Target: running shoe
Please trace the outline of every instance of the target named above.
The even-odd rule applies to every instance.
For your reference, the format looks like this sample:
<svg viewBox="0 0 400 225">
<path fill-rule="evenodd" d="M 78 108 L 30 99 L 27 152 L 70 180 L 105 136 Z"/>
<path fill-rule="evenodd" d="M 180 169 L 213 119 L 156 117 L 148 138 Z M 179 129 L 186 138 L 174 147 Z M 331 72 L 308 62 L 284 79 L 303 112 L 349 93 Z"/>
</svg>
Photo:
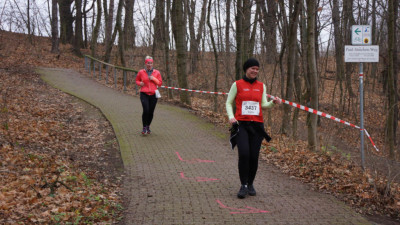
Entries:
<svg viewBox="0 0 400 225">
<path fill-rule="evenodd" d="M 256 195 L 256 191 L 254 187 L 254 185 L 248 185 L 248 194 L 251 196 L 255 196 Z"/>
<path fill-rule="evenodd" d="M 240 189 L 237 195 L 237 197 L 241 199 L 245 198 L 245 197 L 248 193 L 249 190 L 248 189 L 247 185 L 241 185 Z"/>
</svg>

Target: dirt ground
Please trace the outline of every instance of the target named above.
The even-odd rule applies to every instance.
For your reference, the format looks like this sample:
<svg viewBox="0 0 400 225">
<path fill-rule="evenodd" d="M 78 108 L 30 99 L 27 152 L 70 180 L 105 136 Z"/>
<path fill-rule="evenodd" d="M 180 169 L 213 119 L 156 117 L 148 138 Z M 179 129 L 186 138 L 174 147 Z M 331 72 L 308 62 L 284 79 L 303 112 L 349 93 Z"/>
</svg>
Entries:
<svg viewBox="0 0 400 225">
<path fill-rule="evenodd" d="M 0 158 L 2 158 L 0 165 L 0 223 L 29 222 L 55 222 L 59 220 L 67 221 L 71 220 L 78 221 L 118 221 L 121 212 L 118 205 L 122 202 L 120 195 L 121 187 L 124 177 L 124 167 L 120 155 L 118 143 L 111 125 L 99 110 L 86 102 L 57 90 L 46 83 L 29 67 L 0 68 L 0 97 L 0 106 L 3 110 L 0 114 Z M 55 174 L 59 174 L 61 182 L 66 185 L 54 183 L 54 197 L 48 197 L 50 189 L 43 185 L 44 181 L 50 183 Z M 95 218 L 96 209 L 113 209 L 103 215 L 103 219 Z M 19 191 L 23 191 L 25 199 L 9 198 Z M 4 200 L 7 205 L 15 205 L 14 211 L 3 205 Z M 29 178 L 30 185 L 25 188 L 26 182 L 21 177 Z M 57 171 L 63 168 L 61 173 L 54 173 L 53 168 Z M 18 186 L 18 191 L 14 191 L 14 184 Z M 94 212 L 83 212 L 85 208 Z M 35 204 L 25 204 L 26 200 Z M 98 196 L 97 200 L 89 196 Z M 71 191 L 75 192 L 71 199 Z M 9 172 L 11 176 L 4 176 Z M 29 216 L 32 212 L 36 216 Z"/>
</svg>

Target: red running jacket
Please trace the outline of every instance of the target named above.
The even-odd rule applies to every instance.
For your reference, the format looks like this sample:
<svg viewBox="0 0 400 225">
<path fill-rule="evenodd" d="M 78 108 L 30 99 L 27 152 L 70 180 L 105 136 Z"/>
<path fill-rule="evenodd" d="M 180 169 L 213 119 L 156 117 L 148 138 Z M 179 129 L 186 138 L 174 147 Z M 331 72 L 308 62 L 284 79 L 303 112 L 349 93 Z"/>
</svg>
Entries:
<svg viewBox="0 0 400 225">
<path fill-rule="evenodd" d="M 149 95 L 154 95 L 157 88 L 157 86 L 161 86 L 162 84 L 162 79 L 159 71 L 155 69 L 153 69 L 152 76 L 157 80 L 150 80 L 148 75 L 145 69 L 143 69 L 139 71 L 136 77 L 136 83 L 139 87 L 140 86 L 140 82 L 143 82 L 144 84 L 145 85 L 141 87 L 140 92 L 142 92 Z"/>
</svg>

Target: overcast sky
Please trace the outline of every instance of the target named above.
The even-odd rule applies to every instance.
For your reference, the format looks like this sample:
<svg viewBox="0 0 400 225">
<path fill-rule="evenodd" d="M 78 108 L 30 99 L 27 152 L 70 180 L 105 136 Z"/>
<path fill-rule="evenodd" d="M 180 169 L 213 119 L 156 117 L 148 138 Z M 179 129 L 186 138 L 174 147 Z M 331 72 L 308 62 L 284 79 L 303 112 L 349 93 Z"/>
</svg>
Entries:
<svg viewBox="0 0 400 225">
<path fill-rule="evenodd" d="M 50 22 L 51 0 L 0 0 L 0 28 L 3 30 L 22 33 L 27 33 L 26 23 L 27 13 L 27 3 L 30 2 L 32 27 L 34 34 L 44 36 L 50 36 L 51 34 Z M 151 21 L 154 17 L 155 13 L 155 0 L 135 0 L 134 17 L 135 28 L 137 32 L 136 41 L 137 45 L 147 45 L 151 44 L 152 36 L 150 32 L 152 26 Z M 326 0 L 322 0 L 321 5 L 323 10 L 319 12 L 321 17 L 321 22 L 324 28 L 320 37 L 321 44 L 326 46 L 331 28 L 330 13 L 330 8 Z M 88 15 L 88 31 L 91 32 L 91 28 L 93 11 L 90 11 Z M 222 11 L 220 17 L 223 26 L 225 26 L 225 12 Z M 196 1 L 198 15 L 200 14 L 201 1 Z M 234 13 L 232 12 L 231 15 L 231 22 L 234 23 Z M 87 8 L 91 7 L 92 1 L 88 0 Z M 115 12 L 119 0 L 115 0 Z M 215 23 L 215 16 L 212 16 L 212 23 Z M 100 32 L 100 39 L 102 39 L 104 32 Z M 232 35 L 231 39 L 234 43 L 234 36 Z M 102 21 L 102 30 L 104 25 L 104 21 Z M 221 4 L 225 4 L 225 1 L 221 1 Z M 222 6 L 220 10 L 224 10 L 224 6 Z M 235 10 L 232 6 L 232 11 Z M 233 29 L 234 25 L 231 26 Z"/>
</svg>

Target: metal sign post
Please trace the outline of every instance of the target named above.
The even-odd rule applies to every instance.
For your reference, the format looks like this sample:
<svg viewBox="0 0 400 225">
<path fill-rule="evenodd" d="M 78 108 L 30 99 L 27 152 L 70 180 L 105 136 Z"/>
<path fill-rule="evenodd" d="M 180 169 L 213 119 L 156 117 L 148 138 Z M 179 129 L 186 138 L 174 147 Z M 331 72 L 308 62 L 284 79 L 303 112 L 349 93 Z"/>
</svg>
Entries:
<svg viewBox="0 0 400 225">
<path fill-rule="evenodd" d="M 364 115 L 363 108 L 364 110 L 363 93 L 363 64 L 364 63 L 360 62 L 359 67 L 359 83 L 360 101 L 360 138 L 361 144 L 360 142 L 361 148 L 361 161 L 362 169 L 365 170 L 365 164 L 364 145 Z"/>
<path fill-rule="evenodd" d="M 364 132 L 365 134 L 364 125 L 364 107 L 363 84 L 363 62 L 379 62 L 379 46 L 372 46 L 371 39 L 371 25 L 353 25 L 352 30 L 351 37 L 352 45 L 345 45 L 345 62 L 359 62 L 359 81 L 360 103 L 360 141 L 361 161 L 362 169 L 365 170 L 365 165 L 364 142 Z"/>
</svg>

